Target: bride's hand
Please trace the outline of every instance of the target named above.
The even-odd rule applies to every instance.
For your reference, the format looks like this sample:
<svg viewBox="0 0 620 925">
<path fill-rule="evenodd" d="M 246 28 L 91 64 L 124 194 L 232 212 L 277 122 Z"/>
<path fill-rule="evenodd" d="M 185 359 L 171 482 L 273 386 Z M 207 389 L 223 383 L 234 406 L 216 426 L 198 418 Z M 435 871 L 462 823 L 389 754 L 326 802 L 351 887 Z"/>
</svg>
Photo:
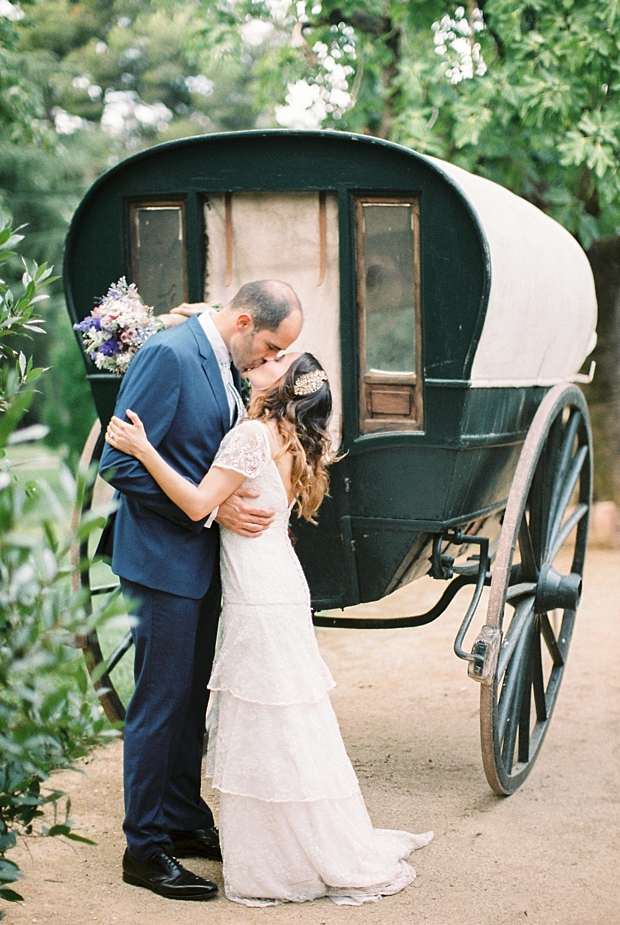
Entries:
<svg viewBox="0 0 620 925">
<path fill-rule="evenodd" d="M 179 317 L 180 315 L 185 320 L 195 314 L 204 312 L 211 308 L 209 304 L 204 302 L 190 303 L 185 302 L 171 309 L 170 315 Z"/>
<path fill-rule="evenodd" d="M 166 329 L 176 326 L 185 322 L 195 314 L 201 313 L 209 309 L 210 305 L 203 302 L 197 303 L 183 303 L 171 309 L 169 313 L 162 314 L 157 316 L 157 320 L 163 323 Z"/>
<path fill-rule="evenodd" d="M 117 450 L 139 459 L 142 453 L 148 449 L 150 445 L 143 425 L 138 415 L 128 408 L 126 414 L 131 423 L 126 422 L 115 416 L 111 418 L 106 431 L 106 441 Z"/>
<path fill-rule="evenodd" d="M 162 314 L 157 317 L 157 320 L 164 324 L 164 328 L 168 329 L 183 323 L 188 320 L 188 317 L 179 313 L 172 313 Z"/>
</svg>

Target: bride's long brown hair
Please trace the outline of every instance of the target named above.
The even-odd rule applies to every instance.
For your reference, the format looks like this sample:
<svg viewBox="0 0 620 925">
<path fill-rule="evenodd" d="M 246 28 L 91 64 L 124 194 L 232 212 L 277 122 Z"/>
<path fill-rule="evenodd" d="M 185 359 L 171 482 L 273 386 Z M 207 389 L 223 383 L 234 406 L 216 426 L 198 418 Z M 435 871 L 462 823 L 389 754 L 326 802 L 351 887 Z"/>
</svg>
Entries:
<svg viewBox="0 0 620 925">
<path fill-rule="evenodd" d="M 292 456 L 291 480 L 293 493 L 297 499 L 297 513 L 312 523 L 316 523 L 314 516 L 329 489 L 329 480 L 327 470 L 330 441 L 327 426 L 332 409 L 332 395 L 327 379 L 321 382 L 317 391 L 307 395 L 295 395 L 295 383 L 300 377 L 315 372 L 323 372 L 322 366 L 311 353 L 304 353 L 294 361 L 281 379 L 269 390 L 256 396 L 251 402 L 248 413 L 248 419 L 269 419 L 274 421 L 284 443 L 277 456 L 290 452 Z"/>
</svg>

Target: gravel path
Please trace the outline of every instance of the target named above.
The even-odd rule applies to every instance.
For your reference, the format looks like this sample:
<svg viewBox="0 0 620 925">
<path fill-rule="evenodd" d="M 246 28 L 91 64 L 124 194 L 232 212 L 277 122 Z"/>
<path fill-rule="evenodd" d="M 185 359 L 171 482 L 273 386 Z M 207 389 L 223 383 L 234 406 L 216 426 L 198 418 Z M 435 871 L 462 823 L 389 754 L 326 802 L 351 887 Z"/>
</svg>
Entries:
<svg viewBox="0 0 620 925">
<path fill-rule="evenodd" d="M 207 904 L 172 902 L 122 883 L 120 878 L 122 798 L 120 741 L 99 752 L 81 767 L 83 774 L 63 773 L 53 783 L 72 792 L 74 829 L 98 842 L 94 848 L 50 839 L 27 839 L 12 853 L 27 877 L 19 886 L 27 902 L 4 908 L 10 925 L 37 923 L 116 925 L 263 925 L 374 923 L 380 925 L 614 925 L 618 922 L 620 825 L 620 608 L 619 553 L 593 550 L 589 557 L 583 598 L 566 675 L 551 728 L 536 767 L 522 789 L 506 800 L 490 792 L 482 771 L 478 739 L 478 686 L 467 678 L 465 666 L 452 655 L 452 643 L 465 607 L 466 590 L 436 624 L 416 629 L 367 632 L 319 629 L 320 647 L 338 682 L 332 698 L 375 825 L 436 832 L 434 843 L 411 857 L 419 875 L 415 883 L 400 895 L 357 908 L 335 906 L 329 901 L 252 910 L 220 898 Z M 404 613 L 422 610 L 437 594 L 437 585 L 425 579 L 394 595 L 391 600 L 358 609 L 377 613 Z M 189 861 L 191 869 L 220 882 L 220 866 L 211 862 Z"/>
</svg>

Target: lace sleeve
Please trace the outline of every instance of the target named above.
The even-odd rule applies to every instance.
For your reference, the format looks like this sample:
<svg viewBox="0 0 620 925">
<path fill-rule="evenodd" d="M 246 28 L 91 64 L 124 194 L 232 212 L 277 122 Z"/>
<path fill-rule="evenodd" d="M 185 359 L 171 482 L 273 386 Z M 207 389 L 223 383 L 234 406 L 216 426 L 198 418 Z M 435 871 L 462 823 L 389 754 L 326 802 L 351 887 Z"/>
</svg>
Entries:
<svg viewBox="0 0 620 925">
<path fill-rule="evenodd" d="M 271 458 L 271 453 L 268 436 L 265 426 L 259 422 L 254 420 L 243 422 L 229 432 L 224 438 L 212 465 L 233 470 L 243 474 L 248 478 L 255 478 Z"/>
</svg>

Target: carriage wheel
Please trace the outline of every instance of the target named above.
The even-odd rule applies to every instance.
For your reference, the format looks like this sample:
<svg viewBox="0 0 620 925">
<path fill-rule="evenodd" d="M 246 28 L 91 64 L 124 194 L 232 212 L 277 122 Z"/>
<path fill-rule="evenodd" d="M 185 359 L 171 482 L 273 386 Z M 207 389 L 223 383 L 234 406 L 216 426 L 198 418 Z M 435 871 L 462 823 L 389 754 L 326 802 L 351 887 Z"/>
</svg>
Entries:
<svg viewBox="0 0 620 925">
<path fill-rule="evenodd" d="M 110 676 L 113 670 L 132 644 L 131 634 L 127 633 L 108 659 L 104 657 L 96 630 L 88 634 L 78 637 L 77 644 L 83 650 L 88 670 L 91 675 L 105 714 L 114 723 L 122 722 L 125 717 L 125 708 Z M 120 586 L 117 579 L 105 568 L 96 565 L 88 569 L 74 570 L 72 577 L 74 590 L 86 589 L 88 593 L 85 607 L 91 614 L 93 598 L 101 595 L 120 594 Z M 113 489 L 98 476 L 93 485 L 85 494 L 81 506 L 73 508 L 72 524 L 76 526 L 83 515 L 93 508 L 103 507 L 112 500 Z M 104 441 L 100 421 L 96 420 L 87 439 L 79 464 L 86 468 L 99 461 Z M 75 545 L 72 551 L 73 565 L 92 557 L 94 550 L 92 543 L 97 541 L 98 537 L 91 537 L 90 548 L 88 540 Z M 106 666 L 101 674 L 104 662 Z"/>
<path fill-rule="evenodd" d="M 576 386 L 558 385 L 547 394 L 536 413 L 521 453 L 504 516 L 490 592 L 487 624 L 501 630 L 502 641 L 493 678 L 481 687 L 481 740 L 484 769 L 491 788 L 499 794 L 510 794 L 518 788 L 530 772 L 544 739 L 558 694 L 580 597 L 591 501 L 592 469 L 591 438 L 587 407 L 581 391 Z M 573 552 L 569 572 L 566 557 Z"/>
</svg>

